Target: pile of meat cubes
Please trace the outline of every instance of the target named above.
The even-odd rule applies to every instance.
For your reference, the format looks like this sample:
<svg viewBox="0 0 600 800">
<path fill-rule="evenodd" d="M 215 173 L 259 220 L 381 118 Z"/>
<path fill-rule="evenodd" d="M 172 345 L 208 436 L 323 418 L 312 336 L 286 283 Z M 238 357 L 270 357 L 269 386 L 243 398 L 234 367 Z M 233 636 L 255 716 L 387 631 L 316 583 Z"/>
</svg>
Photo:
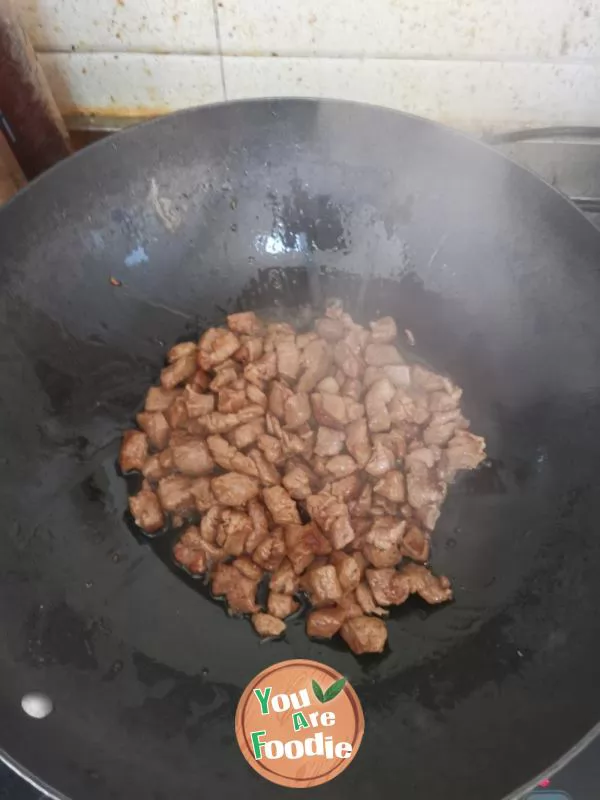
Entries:
<svg viewBox="0 0 600 800">
<path fill-rule="evenodd" d="M 197 342 L 182 342 L 171 349 L 158 386 L 150 388 L 136 429 L 124 432 L 120 455 L 121 470 L 143 473 L 142 489 L 128 501 L 136 524 L 148 534 L 157 534 L 168 525 L 183 529 L 172 554 L 178 564 L 193 575 L 205 575 L 215 596 L 224 597 L 232 614 L 249 614 L 256 631 L 263 637 L 280 636 L 286 629 L 285 619 L 299 608 L 298 595 L 303 592 L 310 602 L 305 628 L 310 637 L 330 638 L 339 633 L 355 654 L 382 652 L 386 643 L 388 610 L 415 593 L 431 604 L 452 599 L 450 581 L 429 570 L 430 539 L 449 485 L 458 470 L 473 469 L 485 458 L 485 440 L 471 433 L 460 409 L 461 390 L 445 377 L 406 360 L 396 345 L 397 328 L 390 316 L 361 327 L 334 302 L 309 332 L 298 333 L 289 323 L 264 323 L 252 311 L 228 315 L 226 327 L 208 329 Z M 258 583 L 268 580 L 266 608 L 257 603 Z"/>
</svg>

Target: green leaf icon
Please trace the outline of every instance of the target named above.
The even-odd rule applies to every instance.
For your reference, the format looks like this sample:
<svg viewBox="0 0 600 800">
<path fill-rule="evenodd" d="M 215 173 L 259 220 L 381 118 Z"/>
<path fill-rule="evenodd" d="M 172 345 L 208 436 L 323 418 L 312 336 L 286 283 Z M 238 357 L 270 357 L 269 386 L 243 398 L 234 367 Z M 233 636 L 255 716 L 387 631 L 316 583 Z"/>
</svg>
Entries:
<svg viewBox="0 0 600 800">
<path fill-rule="evenodd" d="M 323 692 L 317 681 L 313 679 L 312 682 L 312 688 L 316 698 L 322 703 L 326 702 L 325 701 Z"/>
<path fill-rule="evenodd" d="M 343 677 L 336 681 L 325 691 L 324 696 L 324 703 L 334 699 L 343 689 L 346 683 L 346 679 Z"/>
</svg>

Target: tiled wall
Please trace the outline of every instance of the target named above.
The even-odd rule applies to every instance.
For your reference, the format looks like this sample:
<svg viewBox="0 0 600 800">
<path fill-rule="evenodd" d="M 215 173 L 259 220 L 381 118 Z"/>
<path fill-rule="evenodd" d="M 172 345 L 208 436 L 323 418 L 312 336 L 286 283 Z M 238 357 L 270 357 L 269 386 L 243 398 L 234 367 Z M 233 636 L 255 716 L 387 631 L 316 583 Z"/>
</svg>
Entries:
<svg viewBox="0 0 600 800">
<path fill-rule="evenodd" d="M 146 115 L 207 102 L 247 97 L 284 95 L 336 97 L 383 104 L 473 130 L 568 124 L 600 124 L 600 0 L 280 0 L 19 0 L 23 18 L 42 59 L 61 108 L 67 113 L 86 113 Z"/>
</svg>

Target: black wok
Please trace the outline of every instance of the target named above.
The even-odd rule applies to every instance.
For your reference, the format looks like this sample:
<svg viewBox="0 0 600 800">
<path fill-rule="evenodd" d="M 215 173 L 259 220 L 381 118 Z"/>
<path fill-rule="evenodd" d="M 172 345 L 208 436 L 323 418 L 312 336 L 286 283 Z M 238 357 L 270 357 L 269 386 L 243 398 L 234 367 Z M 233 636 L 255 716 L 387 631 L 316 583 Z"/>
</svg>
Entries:
<svg viewBox="0 0 600 800">
<path fill-rule="evenodd" d="M 599 466 L 600 416 L 600 235 L 568 201 L 531 174 L 478 143 L 431 123 L 385 110 L 346 103 L 286 100 L 236 103 L 197 109 L 162 119 L 96 145 L 46 174 L 0 213 L 2 405 L 0 584 L 0 743 L 6 759 L 56 793 L 76 798 L 271 798 L 286 793 L 249 770 L 237 747 L 233 725 L 236 702 L 249 679 L 272 662 L 300 656 L 323 661 L 350 677 L 363 703 L 367 725 L 363 746 L 348 771 L 311 794 L 328 799 L 389 793 L 414 800 L 502 798 L 541 773 L 586 735 L 600 718 L 598 610 L 600 606 Z M 223 608 L 186 584 L 127 526 L 125 481 L 115 471 L 120 432 L 130 425 L 147 386 L 157 378 L 167 343 L 194 335 L 232 309 L 275 307 L 290 310 L 337 295 L 360 321 L 390 313 L 416 336 L 418 354 L 463 385 L 472 428 L 486 437 L 491 463 L 454 484 L 436 531 L 434 565 L 454 579 L 456 602 L 432 612 L 415 601 L 397 610 L 389 626 L 390 649 L 383 657 L 358 659 L 342 648 L 307 641 L 300 621 L 281 642 L 261 644 L 246 621 L 227 620 Z M 44 720 L 31 719 L 20 709 L 23 694 L 44 691 L 55 705 Z"/>
</svg>

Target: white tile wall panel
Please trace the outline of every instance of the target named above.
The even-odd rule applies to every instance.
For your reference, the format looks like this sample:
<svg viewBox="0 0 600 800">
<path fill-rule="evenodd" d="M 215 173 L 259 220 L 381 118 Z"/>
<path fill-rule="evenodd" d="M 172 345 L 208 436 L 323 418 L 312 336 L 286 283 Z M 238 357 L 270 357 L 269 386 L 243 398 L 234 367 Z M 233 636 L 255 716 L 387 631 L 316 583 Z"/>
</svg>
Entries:
<svg viewBox="0 0 600 800">
<path fill-rule="evenodd" d="M 37 50 L 88 51 L 125 51 L 215 53 L 218 49 L 212 0 L 17 0 L 21 15 Z"/>
<path fill-rule="evenodd" d="M 281 55 L 308 56 L 369 56 L 374 57 L 505 58 L 535 60 L 554 58 L 600 56 L 600 0 L 326 0 L 217 0 L 224 53 L 231 55 L 263 55 L 275 52 Z"/>
<path fill-rule="evenodd" d="M 98 114 L 132 116 L 151 116 L 195 105 L 224 100 L 218 56 L 199 56 L 79 53 L 48 53 L 40 55 L 42 65 L 61 110 L 64 114 Z"/>
<path fill-rule="evenodd" d="M 223 60 L 228 99 L 264 96 L 332 97 L 383 105 L 431 118 L 460 128 L 475 131 L 561 124 L 600 124 L 600 72 L 595 65 L 503 62 L 401 60 L 387 59 L 332 59 L 227 57 Z"/>
</svg>

